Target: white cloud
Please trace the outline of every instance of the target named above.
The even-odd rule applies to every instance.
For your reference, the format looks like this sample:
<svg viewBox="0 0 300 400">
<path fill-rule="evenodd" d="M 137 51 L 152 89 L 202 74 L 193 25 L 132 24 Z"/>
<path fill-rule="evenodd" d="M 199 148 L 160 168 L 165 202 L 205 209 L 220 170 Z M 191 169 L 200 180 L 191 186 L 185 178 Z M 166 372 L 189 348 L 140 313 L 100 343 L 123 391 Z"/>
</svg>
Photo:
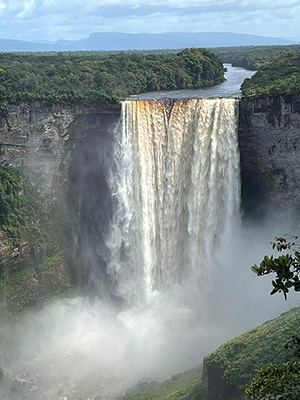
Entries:
<svg viewBox="0 0 300 400">
<path fill-rule="evenodd" d="M 0 14 L 3 13 L 6 7 L 6 5 L 4 4 L 5 3 L 0 1 Z"/>
<path fill-rule="evenodd" d="M 35 7 L 35 0 L 24 0 L 22 3 L 22 11 L 17 14 L 17 17 L 22 18 L 26 17 L 32 13 L 34 11 Z"/>
<path fill-rule="evenodd" d="M 0 0 L 0 38 L 13 38 L 20 37 L 27 40 L 36 39 L 42 39 L 55 40 L 60 38 L 69 39 L 78 39 L 88 36 L 91 32 L 104 31 L 142 32 L 181 31 L 225 31 L 283 37 L 300 35 L 300 9 L 299 0 L 165 0 L 162 5 L 162 0 L 5 0 Z M 5 19 L 10 23 L 4 24 Z"/>
</svg>

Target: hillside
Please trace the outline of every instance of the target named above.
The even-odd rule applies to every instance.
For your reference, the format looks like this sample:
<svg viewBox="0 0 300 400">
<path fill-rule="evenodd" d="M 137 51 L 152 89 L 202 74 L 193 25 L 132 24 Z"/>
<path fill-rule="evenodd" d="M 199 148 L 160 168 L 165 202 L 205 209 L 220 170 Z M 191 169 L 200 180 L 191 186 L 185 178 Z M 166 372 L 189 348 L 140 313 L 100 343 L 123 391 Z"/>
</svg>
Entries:
<svg viewBox="0 0 300 400">
<path fill-rule="evenodd" d="M 205 373 L 208 378 L 208 388 L 209 392 L 220 392 L 227 384 L 227 390 L 232 389 L 232 393 L 236 394 L 240 393 L 240 398 L 244 398 L 243 394 L 246 388 L 254 377 L 257 369 L 271 363 L 283 363 L 290 360 L 291 354 L 284 347 L 293 335 L 299 334 L 300 316 L 300 308 L 294 308 L 275 319 L 267 322 L 260 326 L 247 332 L 246 333 L 231 340 L 219 347 L 216 351 L 205 357 L 204 362 L 206 372 Z"/>
</svg>

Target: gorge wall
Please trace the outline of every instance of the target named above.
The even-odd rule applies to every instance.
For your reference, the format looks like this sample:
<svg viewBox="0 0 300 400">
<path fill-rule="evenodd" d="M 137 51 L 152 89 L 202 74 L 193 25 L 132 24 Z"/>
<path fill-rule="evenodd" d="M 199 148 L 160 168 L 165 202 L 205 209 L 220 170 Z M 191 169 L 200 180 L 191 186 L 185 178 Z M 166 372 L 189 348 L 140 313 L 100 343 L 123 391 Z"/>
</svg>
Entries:
<svg viewBox="0 0 300 400">
<path fill-rule="evenodd" d="M 71 199 L 76 197 L 73 186 L 69 186 L 70 182 L 76 182 L 76 175 L 74 171 L 80 169 L 80 165 L 83 161 L 80 150 L 93 141 L 96 136 L 101 138 L 105 137 L 119 120 L 120 111 L 118 106 L 93 105 L 85 106 L 78 105 L 72 106 L 64 106 L 51 104 L 44 102 L 29 104 L 22 104 L 10 107 L 8 112 L 2 111 L 0 121 L 0 165 L 23 166 L 26 175 L 36 188 L 46 205 L 50 206 L 54 203 L 63 209 Z M 0 229 L 0 283 L 9 276 L 13 276 L 14 283 L 11 295 L 0 289 L 0 312 L 7 306 L 13 311 L 20 311 L 25 307 L 34 305 L 40 300 L 69 286 L 73 280 L 72 261 L 70 254 L 66 257 L 57 256 L 61 249 L 56 245 L 46 257 L 41 248 L 38 236 L 23 237 L 20 246 L 15 246 L 4 231 Z M 85 158 L 89 152 L 84 152 Z"/>
<path fill-rule="evenodd" d="M 109 221 L 109 209 L 106 180 L 103 171 L 107 167 L 112 149 L 113 132 L 120 118 L 120 105 L 80 105 L 66 106 L 49 104 L 44 102 L 30 104 L 21 104 L 17 106 L 11 106 L 8 112 L 2 111 L 0 117 L 0 165 L 8 165 L 25 166 L 30 180 L 37 185 L 40 194 L 48 204 L 55 200 L 64 204 L 66 200 L 76 209 L 76 201 L 85 201 L 83 196 L 89 196 L 88 184 L 97 185 L 101 194 L 101 198 L 95 197 L 92 201 L 101 208 L 101 204 L 108 212 L 98 211 L 96 217 L 100 226 L 107 226 Z M 239 125 L 239 140 L 241 160 L 242 186 L 242 203 L 245 215 L 261 215 L 270 204 L 293 209 L 297 208 L 300 198 L 300 168 L 298 160 L 298 153 L 300 146 L 300 96 L 273 96 L 256 99 L 242 98 L 240 102 Z M 42 261 L 38 243 L 25 241 L 18 248 L 12 245 L 5 232 L 0 231 L 1 238 L 0 249 L 0 276 L 4 276 L 4 265 L 10 274 L 23 269 L 33 261 L 37 263 Z M 53 288 L 49 282 L 53 277 L 31 274 L 27 279 L 24 290 L 28 292 L 29 302 L 33 304 L 46 294 L 50 293 Z M 55 264 L 54 272 L 56 276 L 60 274 L 68 280 L 70 272 L 66 265 L 72 262 L 66 260 Z M 86 182 L 85 190 L 78 197 L 77 184 L 79 180 Z M 78 173 L 83 165 L 92 167 L 95 172 L 89 171 L 86 175 Z M 81 220 L 85 220 L 85 215 L 80 215 Z M 99 232 L 95 232 L 96 239 Z M 83 281 L 87 278 L 82 276 Z"/>
<path fill-rule="evenodd" d="M 300 138 L 300 96 L 269 96 L 255 99 L 242 98 L 240 102 L 239 140 L 241 163 L 242 185 L 242 196 L 243 208 L 246 214 L 261 216 L 271 206 L 293 209 L 299 209 L 300 193 L 300 167 L 299 160 Z"/>
</svg>

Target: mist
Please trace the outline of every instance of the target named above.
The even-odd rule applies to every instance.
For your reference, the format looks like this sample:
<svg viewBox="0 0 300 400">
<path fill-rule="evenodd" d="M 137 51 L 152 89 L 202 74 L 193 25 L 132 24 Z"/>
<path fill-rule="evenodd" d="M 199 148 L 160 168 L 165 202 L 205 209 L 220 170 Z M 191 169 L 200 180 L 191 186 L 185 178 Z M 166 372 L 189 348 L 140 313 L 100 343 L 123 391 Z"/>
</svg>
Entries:
<svg viewBox="0 0 300 400">
<path fill-rule="evenodd" d="M 102 300 L 91 301 L 87 298 L 77 297 L 53 302 L 18 318 L 5 327 L 1 327 L 2 335 L 6 331 L 6 353 L 1 355 L 1 364 L 5 372 L 2 399 L 29 399 L 34 400 L 66 398 L 71 399 L 94 399 L 97 395 L 104 399 L 113 399 L 141 380 L 164 380 L 177 373 L 201 364 L 202 358 L 227 340 L 274 317 L 298 304 L 299 299 L 291 294 L 286 302 L 280 294 L 270 297 L 271 277 L 257 278 L 249 268 L 255 262 L 259 262 L 264 254 L 270 254 L 269 242 L 276 232 L 282 232 L 282 225 L 276 226 L 264 226 L 237 227 L 233 236 L 224 249 L 216 250 L 216 259 L 210 281 L 201 289 L 192 282 L 186 282 L 185 286 L 177 285 L 166 292 L 155 291 L 146 306 L 126 307 Z"/>
<path fill-rule="evenodd" d="M 170 376 L 201 364 L 204 356 L 229 339 L 270 319 L 298 304 L 297 295 L 290 294 L 287 302 L 280 294 L 271 297 L 271 276 L 259 278 L 250 270 L 252 263 L 259 263 L 265 254 L 271 254 L 270 240 L 285 233 L 297 234 L 296 216 L 284 214 L 272 208 L 261 222 L 242 222 L 240 211 L 240 184 L 237 137 L 229 135 L 237 129 L 237 100 L 214 100 L 178 102 L 175 115 L 169 118 L 168 136 L 174 135 L 174 143 L 169 139 L 169 148 L 149 147 L 144 135 L 138 137 L 131 124 L 140 112 L 136 104 L 127 104 L 126 116 L 119 142 L 113 144 L 111 140 L 95 137 L 86 147 L 78 168 L 78 198 L 74 206 L 78 207 L 76 226 L 75 254 L 78 258 L 78 270 L 86 286 L 71 298 L 53 301 L 14 319 L 1 328 L 0 336 L 4 342 L 0 362 L 4 372 L 1 400 L 93 400 L 100 396 L 102 400 L 116 399 L 141 380 L 149 381 L 166 379 Z M 153 129 L 153 137 L 166 134 L 162 127 L 167 126 L 165 110 L 153 103 L 144 105 L 151 108 L 151 112 L 138 116 L 141 123 L 138 129 Z M 205 171 L 209 162 L 215 163 L 215 170 L 221 171 L 225 181 L 219 182 L 219 175 L 214 174 L 207 188 L 207 176 L 200 180 L 202 193 L 208 193 L 207 198 L 195 200 L 198 193 L 196 186 L 197 165 L 201 162 Z M 161 154 L 169 156 L 169 162 L 157 163 L 156 176 L 171 176 L 164 196 L 152 175 L 143 181 L 144 166 L 154 166 L 154 157 L 162 161 Z M 160 220 L 153 220 L 146 208 L 138 205 L 144 195 Z M 191 133 L 202 130 L 204 137 L 215 137 L 215 147 L 205 140 L 200 143 Z M 180 187 L 182 182 L 191 184 L 193 197 Z M 134 149 L 139 149 L 143 161 L 139 167 L 137 156 L 131 157 Z M 145 122 L 149 115 L 155 115 L 156 126 Z M 218 136 L 220 131 L 229 137 L 228 143 Z M 159 243 L 152 238 L 167 237 L 167 242 Z M 133 190 L 143 183 L 143 195 Z M 105 207 L 109 202 L 111 209 L 106 214 Z M 190 149 L 200 148 L 195 154 Z M 178 210 L 182 212 L 177 223 Z M 202 207 L 201 219 L 198 204 Z M 182 126 L 190 133 L 182 132 Z M 113 156 L 115 163 L 109 162 Z M 79 222 L 83 215 L 84 223 Z M 82 265 L 83 258 L 88 260 Z"/>
</svg>

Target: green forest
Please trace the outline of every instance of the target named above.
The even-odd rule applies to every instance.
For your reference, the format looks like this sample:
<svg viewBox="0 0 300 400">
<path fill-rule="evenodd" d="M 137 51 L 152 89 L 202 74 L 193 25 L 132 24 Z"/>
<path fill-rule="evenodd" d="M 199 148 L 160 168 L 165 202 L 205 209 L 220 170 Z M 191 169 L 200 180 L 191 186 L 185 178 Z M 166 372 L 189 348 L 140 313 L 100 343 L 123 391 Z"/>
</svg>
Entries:
<svg viewBox="0 0 300 400">
<path fill-rule="evenodd" d="M 215 48 L 210 50 L 217 54 L 221 58 L 224 63 L 230 63 L 236 67 L 242 67 L 249 70 L 257 71 L 262 69 L 270 63 L 279 53 L 286 52 L 292 52 L 300 50 L 300 45 L 278 45 L 276 46 L 248 46 L 226 47 Z"/>
<path fill-rule="evenodd" d="M 250 79 L 245 80 L 241 87 L 243 94 L 247 96 L 273 95 L 280 94 L 295 94 L 300 92 L 300 51 L 295 52 L 283 52 L 279 54 L 262 70 L 258 72 Z"/>
<path fill-rule="evenodd" d="M 40 100 L 46 100 L 56 103 L 91 103 L 96 102 L 113 103 L 132 94 L 158 90 L 169 90 L 200 87 L 219 83 L 224 80 L 224 71 L 222 63 L 218 56 L 205 49 L 187 49 L 175 54 L 135 54 L 125 53 L 113 54 L 100 52 L 82 53 L 58 53 L 54 55 L 34 53 L 3 53 L 0 57 L 0 104 L 17 104 L 23 101 L 33 102 Z"/>
</svg>

